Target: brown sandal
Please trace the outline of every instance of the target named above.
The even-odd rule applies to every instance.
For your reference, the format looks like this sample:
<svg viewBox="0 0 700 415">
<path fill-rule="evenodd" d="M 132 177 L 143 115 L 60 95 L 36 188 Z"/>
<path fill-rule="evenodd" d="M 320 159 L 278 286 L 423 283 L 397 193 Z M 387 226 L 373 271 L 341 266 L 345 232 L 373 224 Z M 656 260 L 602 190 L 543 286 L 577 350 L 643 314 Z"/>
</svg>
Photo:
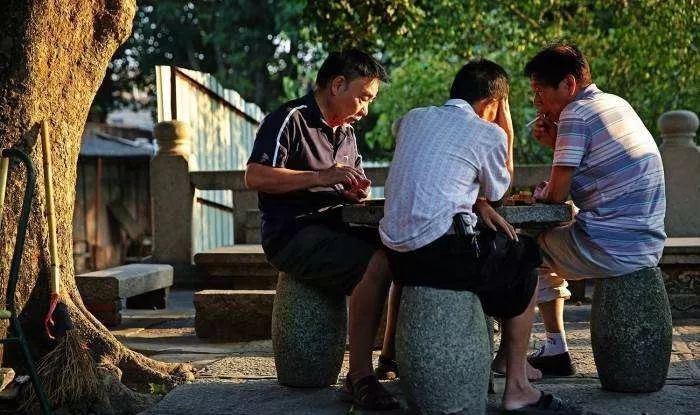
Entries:
<svg viewBox="0 0 700 415">
<path fill-rule="evenodd" d="M 364 409 L 373 410 L 387 410 L 398 409 L 400 406 L 398 400 L 385 389 L 374 375 L 369 375 L 353 382 L 347 377 L 345 383 L 343 400 Z"/>
</svg>

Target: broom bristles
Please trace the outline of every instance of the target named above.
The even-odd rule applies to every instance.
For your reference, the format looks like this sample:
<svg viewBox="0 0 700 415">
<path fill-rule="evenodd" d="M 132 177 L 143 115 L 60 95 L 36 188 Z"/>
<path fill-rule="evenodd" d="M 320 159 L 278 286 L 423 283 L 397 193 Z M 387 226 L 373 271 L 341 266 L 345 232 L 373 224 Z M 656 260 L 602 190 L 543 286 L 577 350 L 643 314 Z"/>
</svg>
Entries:
<svg viewBox="0 0 700 415">
<path fill-rule="evenodd" d="M 77 329 L 66 331 L 66 335 L 59 339 L 55 347 L 40 360 L 37 367 L 38 376 L 44 388 L 51 407 L 57 408 L 95 398 L 98 390 L 99 382 L 97 375 L 96 367 L 91 354 Z M 29 383 L 24 389 L 21 409 L 31 413 L 39 410 L 39 402 L 33 384 Z"/>
</svg>

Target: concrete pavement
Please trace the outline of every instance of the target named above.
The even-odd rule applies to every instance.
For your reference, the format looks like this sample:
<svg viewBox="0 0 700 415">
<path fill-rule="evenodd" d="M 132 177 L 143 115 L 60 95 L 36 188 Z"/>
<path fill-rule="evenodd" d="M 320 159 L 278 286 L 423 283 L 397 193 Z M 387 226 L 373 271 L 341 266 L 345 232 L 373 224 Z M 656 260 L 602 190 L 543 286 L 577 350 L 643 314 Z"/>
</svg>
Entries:
<svg viewBox="0 0 700 415">
<path fill-rule="evenodd" d="M 152 311 L 124 310 L 124 324 L 112 332 L 133 349 L 160 360 L 174 362 L 188 361 L 199 368 L 195 383 L 178 386 L 145 414 L 152 415 L 179 414 L 322 414 L 363 414 L 372 412 L 357 410 L 339 400 L 340 385 L 323 389 L 294 389 L 280 386 L 276 383 L 271 341 L 261 341 L 242 343 L 208 343 L 200 340 L 194 335 L 193 320 L 192 291 L 172 291 L 169 309 Z M 700 320 L 675 321 L 672 358 L 666 385 L 661 391 L 649 394 L 627 394 L 607 392 L 600 389 L 591 350 L 588 320 L 590 305 L 567 305 L 565 316 L 570 349 L 579 371 L 577 376 L 545 379 L 536 383 L 537 388 L 554 393 L 578 405 L 591 414 L 697 414 L 700 403 Z M 500 397 L 503 390 L 503 379 L 496 378 L 496 395 L 489 395 L 488 413 L 498 413 Z M 538 320 L 533 331 L 533 346 L 545 337 L 542 324 Z M 398 381 L 387 383 L 387 387 L 402 400 Z M 347 370 L 347 356 L 341 375 Z M 451 376 L 447 369 L 444 376 Z"/>
</svg>

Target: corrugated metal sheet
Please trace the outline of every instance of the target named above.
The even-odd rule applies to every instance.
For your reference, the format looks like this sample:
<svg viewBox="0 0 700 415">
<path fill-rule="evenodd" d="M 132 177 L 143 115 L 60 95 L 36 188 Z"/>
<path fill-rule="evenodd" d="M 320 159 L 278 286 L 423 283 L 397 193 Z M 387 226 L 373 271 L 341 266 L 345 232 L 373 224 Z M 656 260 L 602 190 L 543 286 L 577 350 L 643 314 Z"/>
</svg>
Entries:
<svg viewBox="0 0 700 415">
<path fill-rule="evenodd" d="M 175 119 L 188 123 L 192 129 L 190 171 L 243 170 L 251 150 L 256 131 L 264 115 L 262 111 L 257 105 L 245 102 L 236 91 L 226 89 L 211 75 L 181 68 L 156 66 L 157 82 L 158 122 Z M 193 213 L 193 252 L 198 252 L 234 243 L 234 226 L 232 213 L 197 203 Z M 196 190 L 196 196 L 233 209 L 233 199 L 230 191 L 215 190 L 205 191 Z"/>
<path fill-rule="evenodd" d="M 89 133 L 82 136 L 80 156 L 85 157 L 144 157 L 151 158 L 155 153 L 155 147 L 146 140 L 131 140 L 100 133 L 95 134 Z"/>
</svg>

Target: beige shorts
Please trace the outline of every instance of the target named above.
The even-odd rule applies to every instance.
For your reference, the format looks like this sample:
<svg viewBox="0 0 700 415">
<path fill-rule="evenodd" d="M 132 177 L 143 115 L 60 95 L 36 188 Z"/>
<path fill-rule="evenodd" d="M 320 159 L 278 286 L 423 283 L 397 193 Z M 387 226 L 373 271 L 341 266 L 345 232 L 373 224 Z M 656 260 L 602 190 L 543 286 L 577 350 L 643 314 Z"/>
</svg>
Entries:
<svg viewBox="0 0 700 415">
<path fill-rule="evenodd" d="M 633 272 L 645 267 L 654 266 L 658 263 L 658 257 L 650 255 L 620 258 L 607 253 L 590 240 L 588 236 L 577 227 L 575 221 L 562 226 L 556 227 L 548 230 L 539 235 L 538 241 L 543 257 L 542 267 L 538 268 L 539 285 L 537 303 L 547 302 L 559 298 L 568 299 L 571 295 L 566 280 L 576 280 L 590 278 L 605 278 L 623 275 Z"/>
</svg>

